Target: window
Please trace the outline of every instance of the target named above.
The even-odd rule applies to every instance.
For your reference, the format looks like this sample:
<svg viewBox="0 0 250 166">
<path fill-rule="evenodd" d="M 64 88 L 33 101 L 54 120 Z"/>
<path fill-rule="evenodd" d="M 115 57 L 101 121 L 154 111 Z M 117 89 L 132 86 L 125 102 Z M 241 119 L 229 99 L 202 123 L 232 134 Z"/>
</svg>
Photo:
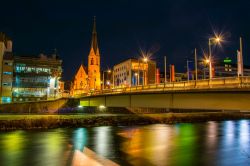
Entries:
<svg viewBox="0 0 250 166">
<path fill-rule="evenodd" d="M 4 81 L 3 86 L 11 86 L 11 83 L 5 82 Z"/>
<path fill-rule="evenodd" d="M 6 62 L 3 64 L 10 66 L 12 66 L 12 63 L 10 62 Z"/>
<path fill-rule="evenodd" d="M 11 101 L 11 97 L 2 97 L 1 100 L 2 98 L 2 103 L 10 103 Z"/>
<path fill-rule="evenodd" d="M 3 72 L 4 75 L 11 75 L 13 73 L 11 72 Z"/>
<path fill-rule="evenodd" d="M 94 65 L 94 60 L 95 59 L 91 58 L 91 65 Z"/>
</svg>

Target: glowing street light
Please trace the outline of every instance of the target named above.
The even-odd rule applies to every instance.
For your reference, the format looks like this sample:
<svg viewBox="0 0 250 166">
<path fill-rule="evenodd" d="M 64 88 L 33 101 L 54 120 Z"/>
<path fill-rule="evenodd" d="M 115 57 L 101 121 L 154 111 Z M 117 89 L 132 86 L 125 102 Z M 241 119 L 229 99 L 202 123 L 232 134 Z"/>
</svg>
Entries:
<svg viewBox="0 0 250 166">
<path fill-rule="evenodd" d="M 205 64 L 209 64 L 210 62 L 210 60 L 208 59 L 206 59 L 204 60 Z"/>
<path fill-rule="evenodd" d="M 147 56 L 146 58 L 145 56 L 143 59 L 144 62 L 147 62 L 148 60 Z"/>
<path fill-rule="evenodd" d="M 147 72 L 145 71 L 144 70 L 144 63 L 143 66 L 143 85 L 145 85 L 146 81 L 146 76 Z M 149 60 L 150 59 L 146 56 L 143 57 L 143 62 L 146 63 L 146 68 L 147 70 L 147 65 Z"/>
<path fill-rule="evenodd" d="M 105 82 L 104 73 L 106 72 L 107 73 L 111 73 L 111 70 L 109 69 L 105 71 L 103 71 L 103 75 L 102 86 L 102 90 L 104 90 L 104 86 Z"/>
<path fill-rule="evenodd" d="M 212 53 L 211 48 L 212 42 L 213 40 L 214 44 L 217 44 L 221 42 L 222 41 L 222 37 L 217 35 L 214 36 L 216 37 L 209 38 L 209 43 L 208 41 L 209 49 L 209 56 L 208 60 L 209 66 L 209 79 L 212 79 L 212 56 L 211 53 L 212 55 L 211 51 Z"/>
</svg>

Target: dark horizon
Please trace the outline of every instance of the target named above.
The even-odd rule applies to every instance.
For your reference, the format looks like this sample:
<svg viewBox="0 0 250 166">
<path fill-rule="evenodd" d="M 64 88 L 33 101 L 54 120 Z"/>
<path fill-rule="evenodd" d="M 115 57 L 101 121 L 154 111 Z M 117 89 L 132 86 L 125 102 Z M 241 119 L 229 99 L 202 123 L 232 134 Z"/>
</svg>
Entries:
<svg viewBox="0 0 250 166">
<path fill-rule="evenodd" d="M 224 34 L 227 41 L 222 44 L 222 48 L 217 47 L 214 51 L 215 57 L 218 59 L 229 57 L 235 61 L 236 57 L 236 50 L 239 49 L 239 37 L 243 36 L 243 55 L 245 64 L 250 66 L 248 55 L 250 51 L 248 45 L 250 41 L 249 25 L 250 13 L 248 12 L 250 8 L 250 3 L 245 0 L 234 2 L 222 1 L 218 2 L 214 1 L 195 1 L 178 0 L 174 2 L 168 1 L 153 1 L 147 0 L 134 2 L 127 0 L 123 0 L 104 2 L 100 0 L 86 2 L 80 1 L 74 1 L 70 3 L 65 1 L 37 1 L 33 2 L 28 0 L 21 2 L 13 0 L 2 2 L 3 8 L 0 13 L 3 16 L 0 27 L 0 31 L 5 32 L 13 41 L 14 52 L 18 55 L 25 54 L 39 55 L 40 53 L 49 54 L 53 53 L 56 48 L 60 57 L 63 61 L 64 76 L 64 80 L 70 80 L 82 62 L 86 65 L 90 47 L 93 23 L 93 17 L 96 15 L 98 43 L 100 49 L 102 69 L 108 68 L 125 59 L 133 57 L 138 58 L 140 48 L 147 50 L 159 50 L 153 55 L 152 59 L 156 60 L 159 67 L 163 68 L 163 57 L 167 55 L 167 60 L 168 64 L 175 64 L 177 72 L 185 72 L 186 58 L 193 58 L 193 52 L 194 48 L 198 48 L 198 57 L 202 58 L 202 49 L 207 50 L 209 36 L 213 35 L 213 31 Z"/>
</svg>

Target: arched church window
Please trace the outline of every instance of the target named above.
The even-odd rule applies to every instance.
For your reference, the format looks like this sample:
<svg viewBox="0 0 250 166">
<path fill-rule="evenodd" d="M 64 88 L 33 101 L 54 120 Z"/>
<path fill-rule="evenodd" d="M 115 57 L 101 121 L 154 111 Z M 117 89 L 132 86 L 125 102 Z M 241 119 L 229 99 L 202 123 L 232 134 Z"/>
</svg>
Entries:
<svg viewBox="0 0 250 166">
<path fill-rule="evenodd" d="M 83 84 L 82 80 L 80 83 L 80 87 L 82 88 Z"/>
<path fill-rule="evenodd" d="M 91 58 L 91 65 L 94 65 L 94 60 L 95 59 Z"/>
</svg>

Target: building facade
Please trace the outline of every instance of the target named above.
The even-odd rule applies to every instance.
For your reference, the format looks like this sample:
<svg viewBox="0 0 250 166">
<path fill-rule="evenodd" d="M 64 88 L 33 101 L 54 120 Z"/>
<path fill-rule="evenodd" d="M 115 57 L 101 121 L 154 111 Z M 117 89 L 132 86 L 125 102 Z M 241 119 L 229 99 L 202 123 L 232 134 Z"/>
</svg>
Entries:
<svg viewBox="0 0 250 166">
<path fill-rule="evenodd" d="M 11 88 L 12 82 L 13 60 L 11 57 L 12 57 L 12 42 L 9 37 L 7 37 L 4 33 L 0 32 L 0 83 L 1 81 L 0 88 L 0 94 L 1 100 L 0 99 L 1 104 L 3 100 L 3 102 L 11 102 Z"/>
<path fill-rule="evenodd" d="M 131 86 L 144 85 L 151 84 L 155 84 L 156 80 L 156 62 L 152 61 L 149 61 L 145 62 L 141 60 L 135 59 L 128 59 L 118 64 L 113 67 L 113 82 L 115 87 L 123 86 L 127 87 Z"/>
<path fill-rule="evenodd" d="M 51 57 L 45 55 L 41 55 L 38 57 L 34 57 L 14 56 L 13 75 L 12 96 L 12 100 L 15 102 L 28 101 L 32 101 L 52 99 L 59 97 L 59 90 L 60 85 L 59 81 L 61 77 L 62 71 L 62 60 L 58 59 L 56 55 L 52 55 Z"/>
<path fill-rule="evenodd" d="M 19 56 L 13 55 L 12 48 L 12 42 L 9 41 L 9 45 L 5 45 L 5 50 L 1 52 L 0 58 L 1 64 L 0 81 L 1 79 L 1 92 L 0 90 L 1 103 L 19 102 L 30 101 L 34 101 L 45 100 L 59 97 L 60 93 L 60 88 L 59 81 L 61 77 L 62 71 L 62 61 L 56 55 L 48 56 L 42 54 L 39 56 Z M 3 40 L 1 40 L 0 45 L 3 45 Z"/>
<path fill-rule="evenodd" d="M 234 63 L 232 59 L 228 58 L 226 58 L 222 60 L 217 63 L 215 63 L 214 68 L 214 77 L 233 77 L 238 76 L 238 68 L 237 63 Z M 243 68 L 243 75 L 246 76 L 250 76 L 250 66 L 244 65 Z"/>
<path fill-rule="evenodd" d="M 80 66 L 76 74 L 73 79 L 71 89 L 71 95 L 78 95 L 89 92 L 89 91 L 100 90 L 101 88 L 101 82 L 100 63 L 101 63 L 100 58 L 100 52 L 99 50 L 97 38 L 96 23 L 95 18 L 94 20 L 91 44 L 90 51 L 88 57 L 88 65 L 86 68 L 82 63 Z"/>
<path fill-rule="evenodd" d="M 85 69 L 83 65 L 81 65 L 76 74 L 74 77 L 74 80 L 72 86 L 74 86 L 70 89 L 72 89 L 71 94 L 71 95 L 75 96 L 76 95 L 80 95 L 88 92 L 89 88 L 88 81 L 88 76 L 86 70 L 87 72 L 86 67 Z"/>
</svg>

